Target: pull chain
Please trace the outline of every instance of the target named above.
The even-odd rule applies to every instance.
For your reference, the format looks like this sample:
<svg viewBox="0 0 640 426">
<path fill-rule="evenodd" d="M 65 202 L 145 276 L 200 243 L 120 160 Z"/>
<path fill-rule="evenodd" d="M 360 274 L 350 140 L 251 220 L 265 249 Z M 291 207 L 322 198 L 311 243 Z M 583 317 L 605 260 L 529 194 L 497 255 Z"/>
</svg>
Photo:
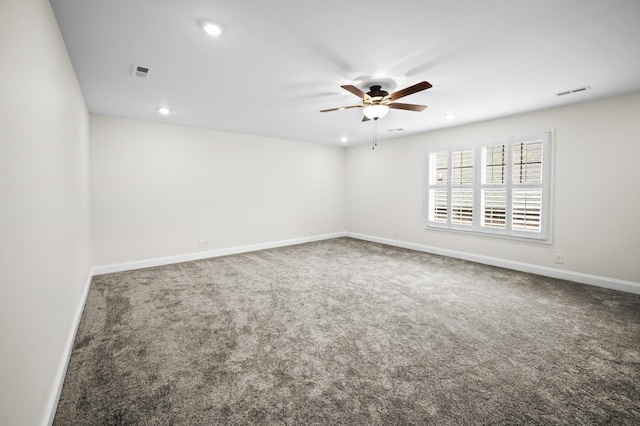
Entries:
<svg viewBox="0 0 640 426">
<path fill-rule="evenodd" d="M 373 151 L 377 145 L 377 122 L 378 118 L 374 118 L 373 134 L 372 149 Z"/>
</svg>

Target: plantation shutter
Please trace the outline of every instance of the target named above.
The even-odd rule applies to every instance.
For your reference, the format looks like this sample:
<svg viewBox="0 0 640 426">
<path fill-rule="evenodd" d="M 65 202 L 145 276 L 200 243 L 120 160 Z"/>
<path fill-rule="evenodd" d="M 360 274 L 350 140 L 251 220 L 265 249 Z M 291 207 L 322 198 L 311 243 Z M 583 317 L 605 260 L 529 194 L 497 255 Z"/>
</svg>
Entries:
<svg viewBox="0 0 640 426">
<path fill-rule="evenodd" d="M 551 147 L 553 131 L 489 139 L 466 144 L 446 145 L 427 150 L 428 183 L 427 212 L 427 226 L 471 232 L 537 240 L 546 242 L 550 241 L 551 217 L 550 201 L 551 197 Z"/>
<path fill-rule="evenodd" d="M 505 230 L 507 226 L 507 171 L 508 159 L 507 140 L 503 141 L 495 141 L 481 147 L 481 213 L 480 226 L 492 230 Z"/>
<path fill-rule="evenodd" d="M 432 223 L 441 224 L 448 224 L 448 186 L 449 158 L 448 151 L 437 151 L 429 154 L 429 206 L 428 221 Z"/>
<path fill-rule="evenodd" d="M 534 139 L 514 142 L 512 150 L 512 221 L 511 226 L 513 231 L 520 232 L 541 232 L 541 218 L 543 203 L 543 148 L 544 144 L 542 139 Z"/>
<path fill-rule="evenodd" d="M 473 223 L 474 199 L 474 148 L 461 149 L 453 150 L 451 157 L 452 163 L 451 208 L 451 223 L 460 226 L 471 226 Z"/>
</svg>

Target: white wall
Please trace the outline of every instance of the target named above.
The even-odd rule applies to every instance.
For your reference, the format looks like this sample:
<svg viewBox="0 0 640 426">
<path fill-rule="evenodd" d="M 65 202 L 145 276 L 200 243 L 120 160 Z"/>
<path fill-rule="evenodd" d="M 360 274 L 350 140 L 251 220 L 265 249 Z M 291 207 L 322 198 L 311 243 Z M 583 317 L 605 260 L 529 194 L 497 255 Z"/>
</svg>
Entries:
<svg viewBox="0 0 640 426">
<path fill-rule="evenodd" d="M 367 145 L 348 148 L 347 155 L 347 227 L 348 232 L 381 238 L 399 240 L 419 245 L 559 269 L 601 277 L 640 283 L 640 221 L 638 215 L 640 206 L 640 93 L 520 115 L 381 142 L 374 152 Z M 425 229 L 424 218 L 426 147 L 429 143 L 471 141 L 476 139 L 550 129 L 555 128 L 553 215 L 552 245 Z M 553 264 L 555 252 L 564 254 L 564 265 Z"/>
<path fill-rule="evenodd" d="M 90 269 L 88 113 L 48 0 L 1 0 L 0 5 L 0 367 L 0 425 L 44 425 L 49 418 L 66 358 L 68 343 L 85 290 L 85 279 Z"/>
<path fill-rule="evenodd" d="M 345 231 L 345 149 L 228 133 L 104 116 L 91 116 L 92 217 L 94 265 L 102 266 L 225 248 L 259 244 Z M 198 242 L 205 239 L 210 241 L 210 247 L 200 249 Z"/>
</svg>

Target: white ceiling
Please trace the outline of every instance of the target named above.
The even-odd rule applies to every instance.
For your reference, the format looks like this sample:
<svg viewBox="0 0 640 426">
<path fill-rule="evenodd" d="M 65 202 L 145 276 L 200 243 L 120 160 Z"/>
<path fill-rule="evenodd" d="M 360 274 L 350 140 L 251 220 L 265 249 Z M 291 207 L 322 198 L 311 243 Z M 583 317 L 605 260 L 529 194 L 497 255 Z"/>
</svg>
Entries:
<svg viewBox="0 0 640 426">
<path fill-rule="evenodd" d="M 310 2 L 291 0 L 52 0 L 52 5 L 90 112 L 270 137 L 341 146 L 341 137 L 348 138 L 346 145 L 371 142 L 373 123 L 361 123 L 362 109 L 319 113 L 323 109 L 358 104 L 359 99 L 339 86 L 351 83 L 368 92 L 368 83 L 380 81 L 389 93 L 426 79 L 434 88 L 405 97 L 401 102 L 429 105 L 424 112 L 393 110 L 378 122 L 379 140 L 640 90 L 640 0 L 458 0 L 454 1 L 408 0 L 327 0 Z M 224 33 L 216 39 L 203 32 L 199 24 L 206 19 L 224 27 Z M 151 68 L 146 80 L 132 75 L 134 63 Z M 590 85 L 591 90 L 558 97 L 555 93 Z M 163 105 L 173 112 L 163 117 L 156 110 Z M 443 118 L 449 111 L 456 114 L 454 121 Z"/>
</svg>

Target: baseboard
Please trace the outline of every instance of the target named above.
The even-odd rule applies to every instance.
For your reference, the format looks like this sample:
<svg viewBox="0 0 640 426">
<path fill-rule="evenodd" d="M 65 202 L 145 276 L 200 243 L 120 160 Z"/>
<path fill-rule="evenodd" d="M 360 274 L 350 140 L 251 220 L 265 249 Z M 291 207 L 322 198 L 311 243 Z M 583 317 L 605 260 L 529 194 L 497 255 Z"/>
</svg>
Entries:
<svg viewBox="0 0 640 426">
<path fill-rule="evenodd" d="M 65 351 L 63 355 L 63 361 L 60 365 L 54 381 L 54 387 L 45 406 L 44 418 L 42 423 L 51 426 L 54 420 L 57 408 L 71 356 L 75 339 L 89 292 L 92 277 L 90 273 L 85 282 L 82 297 L 77 309 L 65 343 Z"/>
<path fill-rule="evenodd" d="M 555 278 L 636 294 L 640 294 L 640 283 L 593 275 L 521 262 L 513 261 L 470 253 L 428 246 L 420 244 L 350 232 L 340 232 L 251 245 L 233 247 L 166 257 L 99 266 L 92 268 L 92 275 L 98 275 L 165 265 L 189 261 L 249 252 L 299 244 L 347 236 L 353 238 L 440 255 L 466 260 L 489 265 Z"/>
<path fill-rule="evenodd" d="M 555 278 L 591 285 L 636 294 L 640 294 L 640 283 L 593 275 L 521 262 L 507 260 L 458 251 L 439 248 L 419 244 L 355 233 L 347 232 L 345 236 L 357 239 L 389 245 L 423 252 L 451 257 L 499 267 Z"/>
<path fill-rule="evenodd" d="M 97 266 L 92 269 L 93 275 L 97 275 L 153 267 L 209 258 L 243 253 L 286 246 L 294 245 L 346 236 L 346 232 L 338 232 L 286 240 L 227 248 L 178 255 L 130 262 Z"/>
</svg>

